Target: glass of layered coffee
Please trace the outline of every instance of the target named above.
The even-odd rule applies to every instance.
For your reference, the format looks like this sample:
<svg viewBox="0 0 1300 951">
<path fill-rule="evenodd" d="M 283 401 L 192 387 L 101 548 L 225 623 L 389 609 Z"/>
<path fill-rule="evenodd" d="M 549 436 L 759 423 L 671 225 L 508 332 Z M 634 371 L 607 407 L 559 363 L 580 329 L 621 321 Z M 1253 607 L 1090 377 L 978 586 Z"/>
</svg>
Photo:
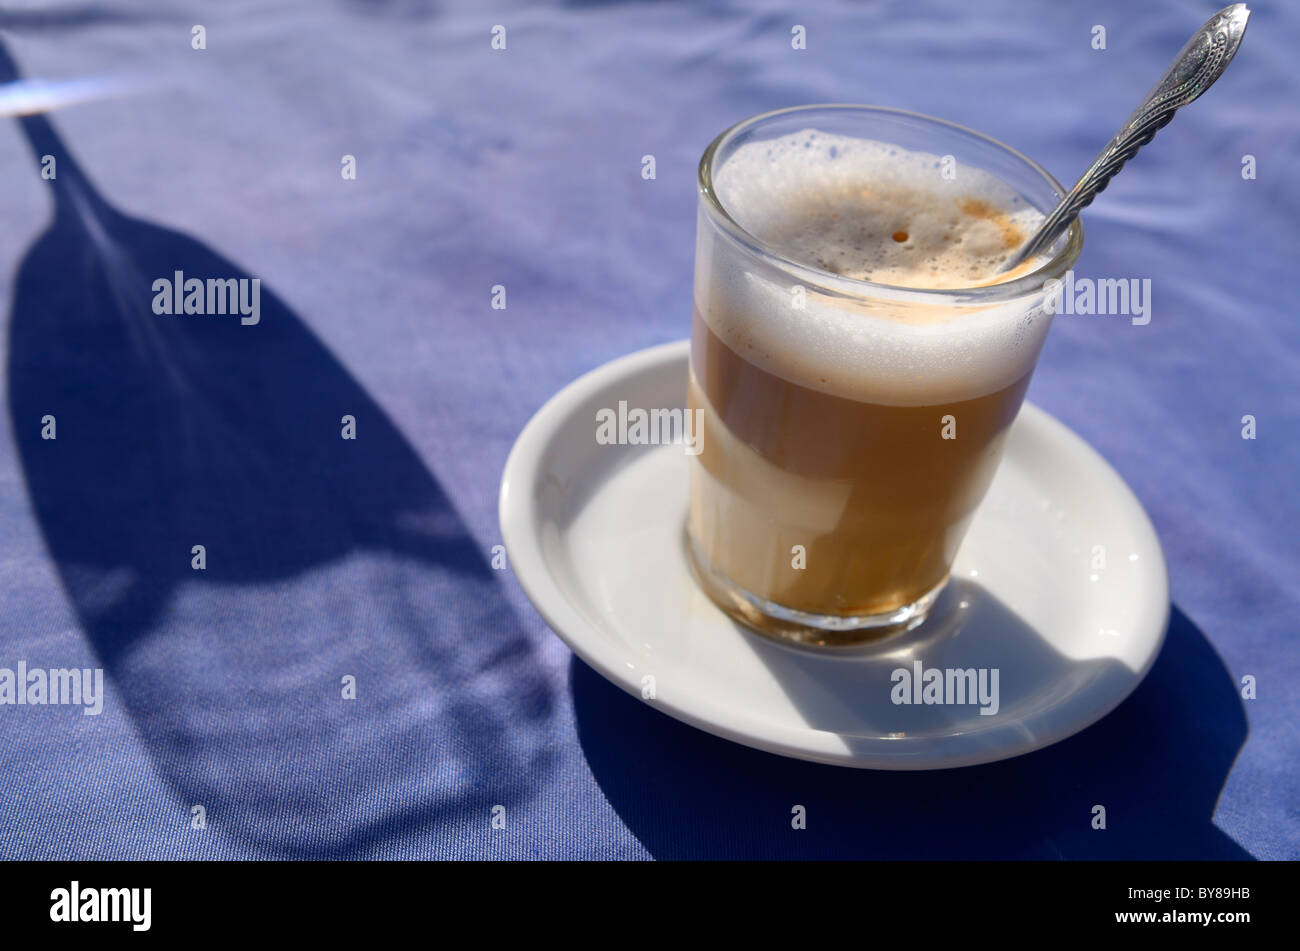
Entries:
<svg viewBox="0 0 1300 951">
<path fill-rule="evenodd" d="M 1044 285 L 1070 269 L 1083 247 L 1079 223 L 1043 255 L 1002 274 L 1003 264 L 1065 193 L 1057 181 L 1027 157 L 981 134 L 941 120 L 884 108 L 832 105 L 787 109 L 746 120 L 718 136 L 702 157 L 688 403 L 705 420 L 700 453 L 690 458 L 691 501 L 687 535 L 693 568 L 702 587 L 729 614 L 761 632 L 811 646 L 851 645 L 912 628 L 923 621 L 946 583 L 962 538 L 994 475 L 1051 321 Z"/>
</svg>

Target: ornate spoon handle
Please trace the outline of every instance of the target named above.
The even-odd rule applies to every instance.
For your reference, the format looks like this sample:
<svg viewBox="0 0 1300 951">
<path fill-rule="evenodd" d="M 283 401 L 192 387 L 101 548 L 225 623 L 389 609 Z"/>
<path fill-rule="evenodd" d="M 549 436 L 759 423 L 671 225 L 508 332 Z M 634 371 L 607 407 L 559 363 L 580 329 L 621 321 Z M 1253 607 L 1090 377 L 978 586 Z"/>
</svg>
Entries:
<svg viewBox="0 0 1300 951">
<path fill-rule="evenodd" d="M 1049 247 L 1108 184 L 1110 180 L 1139 149 L 1153 139 L 1157 131 L 1169 123 L 1177 110 L 1201 96 L 1223 73 L 1239 47 L 1250 12 L 1244 3 L 1237 3 L 1223 9 L 1203 25 L 1182 49 L 1161 78 L 1066 196 L 1048 216 L 1039 229 L 1003 266 L 1006 271 Z"/>
</svg>

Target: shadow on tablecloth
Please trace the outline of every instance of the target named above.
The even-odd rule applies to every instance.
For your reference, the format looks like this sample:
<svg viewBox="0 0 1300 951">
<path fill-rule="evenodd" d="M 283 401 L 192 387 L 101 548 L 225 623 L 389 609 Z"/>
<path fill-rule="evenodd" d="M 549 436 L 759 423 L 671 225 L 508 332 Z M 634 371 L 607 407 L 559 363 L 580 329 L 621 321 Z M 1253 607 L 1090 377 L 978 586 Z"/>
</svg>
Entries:
<svg viewBox="0 0 1300 951">
<path fill-rule="evenodd" d="M 512 806 L 528 794 L 518 775 L 545 776 L 550 767 L 553 694 L 488 565 L 437 482 L 385 413 L 283 300 L 262 284 L 259 322 L 245 326 L 238 316 L 155 316 L 153 282 L 160 278 L 251 280 L 257 276 L 187 235 L 124 215 L 102 199 L 43 115 L 20 119 L 36 159 L 54 156 L 54 218 L 19 267 L 10 322 L 9 406 L 30 498 L 49 552 L 91 645 L 105 668 L 112 708 L 118 697 L 153 762 L 178 799 L 162 835 L 195 836 L 190 819 L 201 805 L 209 829 L 271 857 L 443 857 L 489 833 L 492 805 Z M 15 78 L 18 70 L 0 45 L 0 83 Z M 343 679 L 355 677 L 356 700 L 343 699 Z M 345 415 L 355 419 L 356 439 L 343 439 Z M 204 546 L 204 568 L 195 569 L 195 545 Z"/>
<path fill-rule="evenodd" d="M 1042 750 L 1002 762 L 953 770 L 914 772 L 866 771 L 801 762 L 739 746 L 676 721 L 609 683 L 575 657 L 571 665 L 571 681 L 580 740 L 589 764 L 608 800 L 645 847 L 660 859 L 842 858 L 847 859 L 1251 859 L 1249 855 L 1211 822 L 1217 798 L 1247 733 L 1245 713 L 1233 679 L 1201 631 L 1174 606 L 1164 647 L 1148 677 L 1115 711 L 1085 731 Z M 807 829 L 791 830 L 791 806 L 797 803 L 807 808 Z M 1090 827 L 1094 803 L 1107 807 L 1107 829 L 1098 831 Z"/>
</svg>

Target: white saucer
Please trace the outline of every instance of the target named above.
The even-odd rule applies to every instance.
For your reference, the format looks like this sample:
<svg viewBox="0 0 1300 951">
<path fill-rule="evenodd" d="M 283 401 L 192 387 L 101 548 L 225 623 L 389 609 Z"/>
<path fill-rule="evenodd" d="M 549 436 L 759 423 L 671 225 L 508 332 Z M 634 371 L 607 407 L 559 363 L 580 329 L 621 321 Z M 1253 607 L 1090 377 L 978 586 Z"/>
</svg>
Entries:
<svg viewBox="0 0 1300 951">
<path fill-rule="evenodd" d="M 524 428 L 507 461 L 500 494 L 500 527 L 514 574 L 542 616 L 580 658 L 612 682 L 670 715 L 709 732 L 772 753 L 832 764 L 881 769 L 933 769 L 989 762 L 1039 749 L 1082 730 L 1115 708 L 1141 682 L 1161 647 L 1169 611 L 1167 575 L 1160 544 L 1142 507 L 1123 481 L 1091 447 L 1045 412 L 1027 403 L 1015 422 L 1001 467 L 956 559 L 952 581 L 928 622 L 911 632 L 855 652 L 815 652 L 774 643 L 734 623 L 695 586 L 682 542 L 687 503 L 687 459 L 682 446 L 598 445 L 596 413 L 603 408 L 671 408 L 684 404 L 689 346 L 683 341 L 631 354 L 583 376 L 551 399 Z M 981 716 L 979 704 L 894 704 L 893 670 L 912 670 L 929 667 L 998 670 L 999 712 Z"/>
</svg>

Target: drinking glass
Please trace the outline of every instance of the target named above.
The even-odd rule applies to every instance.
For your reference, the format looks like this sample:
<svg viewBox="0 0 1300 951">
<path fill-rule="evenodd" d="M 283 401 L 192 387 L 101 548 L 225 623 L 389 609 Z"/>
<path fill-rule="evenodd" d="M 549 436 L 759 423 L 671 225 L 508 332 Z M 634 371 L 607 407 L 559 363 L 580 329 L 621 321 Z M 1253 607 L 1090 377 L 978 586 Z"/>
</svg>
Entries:
<svg viewBox="0 0 1300 951">
<path fill-rule="evenodd" d="M 690 459 L 691 503 L 686 535 L 694 572 L 703 589 L 731 616 L 766 634 L 808 645 L 850 645 L 912 628 L 924 620 L 946 583 L 959 545 L 996 471 L 1008 432 L 1020 408 L 1051 320 L 1044 284 L 1067 272 L 1081 252 L 1083 235 L 1078 223 L 1024 273 L 990 285 L 931 290 L 872 283 L 793 259 L 740 225 L 716 187 L 716 173 L 740 147 L 812 130 L 809 148 L 825 147 L 825 136 L 849 136 L 883 143 L 932 160 L 936 187 L 956 190 L 991 175 L 1015 197 L 1046 214 L 1065 192 L 1047 171 L 1009 146 L 950 122 L 892 109 L 854 105 L 818 105 L 776 111 L 745 120 L 720 134 L 705 151 L 698 170 L 699 202 L 688 407 L 703 419 L 702 450 Z"/>
</svg>

